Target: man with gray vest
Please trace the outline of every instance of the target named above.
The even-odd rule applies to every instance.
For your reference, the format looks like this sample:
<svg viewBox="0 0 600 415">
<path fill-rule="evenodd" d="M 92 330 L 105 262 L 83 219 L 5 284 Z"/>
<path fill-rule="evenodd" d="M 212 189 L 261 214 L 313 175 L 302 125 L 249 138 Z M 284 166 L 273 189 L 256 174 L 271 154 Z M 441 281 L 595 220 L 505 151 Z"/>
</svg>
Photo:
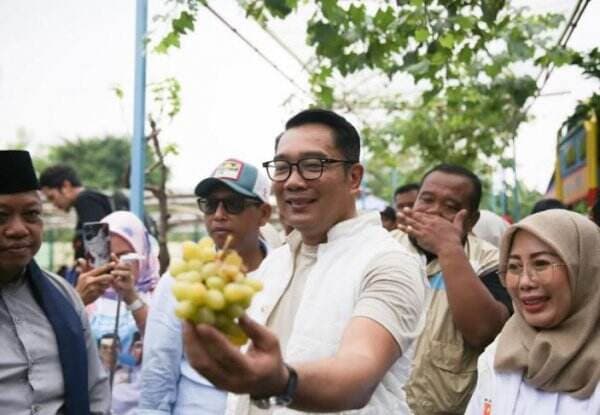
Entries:
<svg viewBox="0 0 600 415">
<path fill-rule="evenodd" d="M 275 158 L 263 164 L 272 182 L 279 210 L 294 229 L 288 236 L 286 244 L 270 254 L 261 265 L 255 276 L 264 282 L 264 290 L 256 295 L 246 315 L 239 322 L 253 343 L 243 352 L 228 342 L 227 338 L 212 326 L 184 324 L 186 355 L 191 365 L 220 388 L 229 391 L 227 413 L 248 415 L 271 413 L 278 407 L 277 413 L 316 412 L 338 412 L 361 408 L 360 413 L 409 414 L 402 390 L 410 366 L 412 341 L 420 332 L 427 293 L 424 269 L 416 256 L 408 253 L 382 228 L 378 211 L 357 215 L 355 202 L 364 170 L 360 162 L 360 140 L 356 129 L 344 118 L 330 111 L 313 109 L 301 112 L 290 119 L 277 145 Z"/>
<path fill-rule="evenodd" d="M 0 152 L 0 383 L 0 411 L 4 414 L 18 415 L 33 414 L 62 414 L 71 415 L 108 414 L 110 401 L 108 379 L 100 364 L 95 343 L 92 337 L 83 305 L 77 294 L 63 279 L 40 269 L 33 258 L 39 249 L 42 239 L 41 199 L 38 193 L 39 184 L 28 152 L 4 150 Z"/>
</svg>

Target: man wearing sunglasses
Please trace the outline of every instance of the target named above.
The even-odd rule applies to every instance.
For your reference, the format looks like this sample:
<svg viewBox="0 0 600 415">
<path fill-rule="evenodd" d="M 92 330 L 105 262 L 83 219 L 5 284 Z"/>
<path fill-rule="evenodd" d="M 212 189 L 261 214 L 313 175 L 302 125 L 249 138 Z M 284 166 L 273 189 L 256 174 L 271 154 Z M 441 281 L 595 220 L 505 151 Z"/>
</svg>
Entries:
<svg viewBox="0 0 600 415">
<path fill-rule="evenodd" d="M 174 315 L 175 301 L 170 288 L 175 280 L 168 274 L 161 278 L 153 296 L 153 306 L 148 317 L 144 345 L 144 358 L 141 379 L 141 391 L 138 415 L 151 414 L 182 414 L 222 415 L 225 408 L 226 393 L 217 389 L 191 367 L 183 356 L 181 321 Z M 260 236 L 260 227 L 266 224 L 271 214 L 271 207 L 268 202 L 270 184 L 265 175 L 252 165 L 235 159 L 228 159 L 221 163 L 210 177 L 199 182 L 195 189 L 199 209 L 203 212 L 207 231 L 218 248 L 222 248 L 229 234 L 233 237 L 230 247 L 240 254 L 249 270 L 251 275 L 259 266 L 267 254 L 267 246 Z"/>
<path fill-rule="evenodd" d="M 356 129 L 344 118 L 330 111 L 311 109 L 300 113 L 290 119 L 276 146 L 275 157 L 263 164 L 272 182 L 279 209 L 287 224 L 295 229 L 287 236 L 287 244 L 272 252 L 261 265 L 256 275 L 264 282 L 264 290 L 256 295 L 246 315 L 239 320 L 252 342 L 247 350 L 238 350 L 218 331 L 207 325 L 184 325 L 185 348 L 190 364 L 220 388 L 235 393 L 228 396 L 227 413 L 248 415 L 271 414 L 276 408 L 277 414 L 292 413 L 285 407 L 302 412 L 337 412 L 365 408 L 358 413 L 381 414 L 409 414 L 401 387 L 408 376 L 412 340 L 419 334 L 426 296 L 425 270 L 416 257 L 401 247 L 381 225 L 379 211 L 358 216 L 355 201 L 363 174 L 360 158 L 360 140 Z"/>
</svg>

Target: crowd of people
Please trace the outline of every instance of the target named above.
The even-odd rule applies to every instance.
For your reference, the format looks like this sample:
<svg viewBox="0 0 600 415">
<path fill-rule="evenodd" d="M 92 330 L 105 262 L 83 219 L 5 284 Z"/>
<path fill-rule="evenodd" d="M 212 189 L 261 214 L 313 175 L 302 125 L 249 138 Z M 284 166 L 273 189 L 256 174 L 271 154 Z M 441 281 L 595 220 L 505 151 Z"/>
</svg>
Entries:
<svg viewBox="0 0 600 415">
<path fill-rule="evenodd" d="M 600 227 L 590 219 L 547 200 L 536 205 L 532 214 L 512 226 L 492 212 L 479 209 L 483 188 L 478 175 L 462 166 L 441 163 L 425 173 L 420 182 L 403 185 L 394 192 L 394 205 L 382 212 L 358 212 L 356 202 L 364 172 L 359 134 L 346 119 L 329 110 L 309 109 L 292 116 L 275 142 L 275 155 L 260 168 L 234 158 L 223 161 L 193 189 L 208 232 L 219 249 L 226 245 L 240 254 L 250 275 L 264 284 L 238 323 L 251 341 L 240 349 L 215 327 L 181 320 L 175 316 L 174 278 L 168 271 L 160 276 L 157 245 L 146 224 L 128 211 L 116 211 L 109 197 L 85 187 L 69 166 L 51 166 L 37 178 L 28 151 L 0 150 L 0 385 L 0 412 L 10 414 L 99 414 L 254 415 L 299 413 L 416 414 L 600 414 L 600 256 Z M 77 211 L 73 264 L 61 277 L 40 268 L 34 258 L 43 240 L 42 194 L 59 209 Z M 108 263 L 94 268 L 85 258 L 81 231 L 86 221 L 109 224 L 111 257 Z M 284 231 L 280 238 L 269 225 L 273 192 Z"/>
</svg>

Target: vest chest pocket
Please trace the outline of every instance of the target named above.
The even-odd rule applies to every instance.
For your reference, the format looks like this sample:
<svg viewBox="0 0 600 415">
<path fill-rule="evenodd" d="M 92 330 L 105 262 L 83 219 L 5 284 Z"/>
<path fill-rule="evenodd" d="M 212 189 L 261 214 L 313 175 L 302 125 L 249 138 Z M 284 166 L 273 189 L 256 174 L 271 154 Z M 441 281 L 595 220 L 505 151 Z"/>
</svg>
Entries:
<svg viewBox="0 0 600 415">
<path fill-rule="evenodd" d="M 476 356 L 471 356 L 461 345 L 436 341 L 432 341 L 430 353 L 432 366 L 431 369 L 437 373 L 430 376 L 432 382 L 432 386 L 435 391 L 433 394 L 438 399 L 435 399 L 440 408 L 446 408 L 452 413 L 463 413 L 476 382 Z"/>
</svg>

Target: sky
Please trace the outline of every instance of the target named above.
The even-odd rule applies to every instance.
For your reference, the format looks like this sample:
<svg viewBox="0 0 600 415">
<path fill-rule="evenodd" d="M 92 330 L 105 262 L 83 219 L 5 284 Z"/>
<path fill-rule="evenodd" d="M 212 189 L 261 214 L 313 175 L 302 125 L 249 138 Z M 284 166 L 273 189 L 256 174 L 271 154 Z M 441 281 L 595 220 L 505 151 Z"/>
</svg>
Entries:
<svg viewBox="0 0 600 415">
<path fill-rule="evenodd" d="M 78 137 L 131 134 L 133 123 L 133 66 L 135 1 L 114 0 L 92 1 L 70 0 L 0 0 L 0 147 L 24 138 L 34 155 L 43 155 L 49 145 Z M 149 54 L 147 62 L 147 80 L 150 84 L 172 76 L 181 83 L 181 111 L 173 121 L 163 120 L 163 143 L 176 143 L 180 154 L 167 161 L 172 171 L 170 186 L 174 191 L 189 193 L 200 179 L 210 174 L 218 163 L 229 156 L 257 164 L 272 157 L 274 139 L 290 116 L 307 106 L 310 101 L 299 88 L 308 89 L 308 78 L 299 63 L 254 22 L 246 18 L 235 1 L 211 1 L 212 6 L 301 87 L 295 86 L 270 66 L 214 16 L 202 8 L 193 34 L 183 38 L 181 47 L 164 56 Z M 584 81 L 578 70 L 563 68 L 555 70 L 543 93 L 564 93 L 540 98 L 532 105 L 531 114 L 534 118 L 520 128 L 517 140 L 517 163 L 519 176 L 531 187 L 544 191 L 553 168 L 556 131 L 564 119 L 572 112 L 577 100 L 590 95 L 595 84 Z M 597 45 L 600 38 L 600 2 L 591 2 L 568 45 L 584 51 Z M 310 57 L 310 49 L 304 44 L 304 31 L 301 16 L 274 24 L 273 31 L 305 61 Z M 555 11 L 568 14 L 575 2 L 555 0 L 522 1 L 518 4 L 528 5 L 537 11 Z M 149 0 L 149 27 L 154 38 L 159 34 L 160 23 L 151 18 L 162 11 L 164 0 Z M 124 98 L 119 100 L 112 89 L 117 86 L 124 90 Z M 156 112 L 149 95 L 147 109 Z"/>
</svg>

